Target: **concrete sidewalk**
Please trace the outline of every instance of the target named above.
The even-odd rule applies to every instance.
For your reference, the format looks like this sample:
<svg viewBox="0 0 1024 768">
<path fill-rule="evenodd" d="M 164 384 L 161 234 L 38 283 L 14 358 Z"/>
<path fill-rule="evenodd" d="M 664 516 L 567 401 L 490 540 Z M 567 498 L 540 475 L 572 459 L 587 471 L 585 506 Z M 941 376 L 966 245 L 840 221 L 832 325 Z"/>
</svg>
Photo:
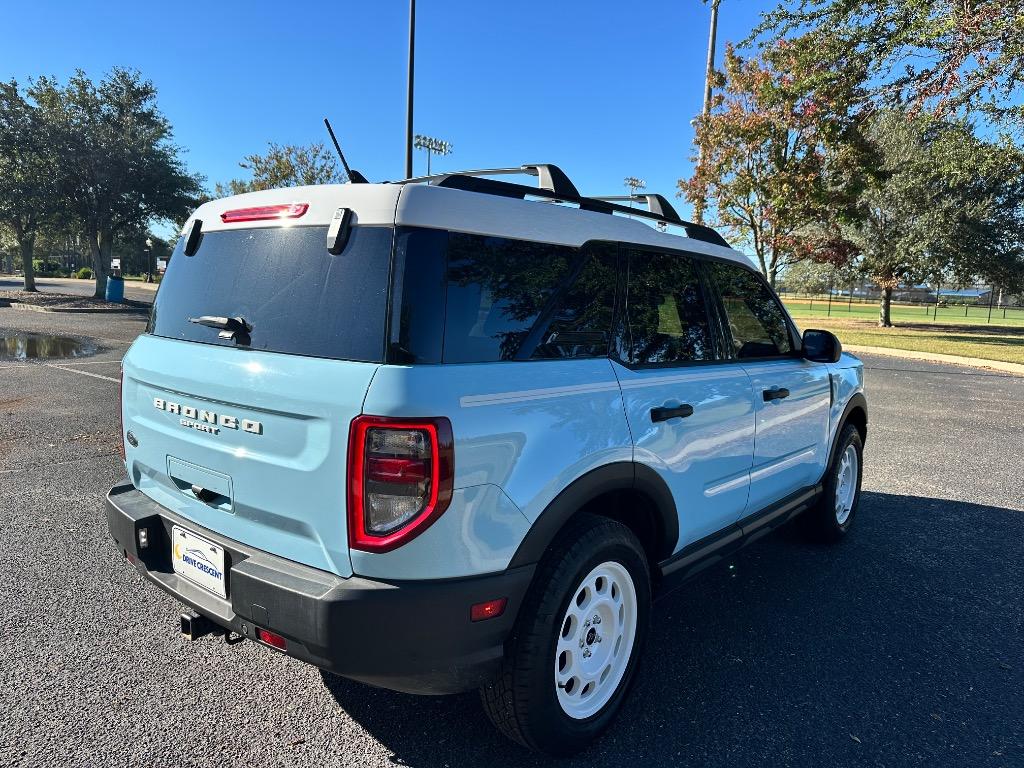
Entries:
<svg viewBox="0 0 1024 768">
<path fill-rule="evenodd" d="M 994 370 L 1024 376 L 1024 364 L 1008 362 L 972 357 L 966 357 L 937 353 L 931 353 L 891 348 L 856 345 L 844 345 L 843 350 L 856 354 L 863 353 L 941 363 Z"/>
</svg>

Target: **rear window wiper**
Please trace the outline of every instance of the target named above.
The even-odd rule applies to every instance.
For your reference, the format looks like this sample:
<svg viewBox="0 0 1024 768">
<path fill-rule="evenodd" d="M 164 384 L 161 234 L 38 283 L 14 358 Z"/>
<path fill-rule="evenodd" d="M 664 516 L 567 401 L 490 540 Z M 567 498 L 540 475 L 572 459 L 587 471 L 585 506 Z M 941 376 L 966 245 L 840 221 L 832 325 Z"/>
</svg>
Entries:
<svg viewBox="0 0 1024 768">
<path fill-rule="evenodd" d="M 221 329 L 218 338 L 232 340 L 237 336 L 237 341 L 243 344 L 249 344 L 249 336 L 254 327 L 242 317 L 201 316 L 194 318 L 188 318 L 189 322 L 213 328 Z"/>
</svg>

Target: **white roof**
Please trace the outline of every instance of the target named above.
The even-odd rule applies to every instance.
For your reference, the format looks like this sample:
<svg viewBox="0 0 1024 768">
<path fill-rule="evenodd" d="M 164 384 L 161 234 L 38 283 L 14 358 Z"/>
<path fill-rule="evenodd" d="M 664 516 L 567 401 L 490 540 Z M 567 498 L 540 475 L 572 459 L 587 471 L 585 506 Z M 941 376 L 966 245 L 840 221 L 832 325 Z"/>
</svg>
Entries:
<svg viewBox="0 0 1024 768">
<path fill-rule="evenodd" d="M 195 219 L 201 219 L 203 232 L 232 229 L 289 226 L 328 225 L 339 206 L 353 210 L 355 225 L 399 225 L 439 229 L 575 246 L 590 240 L 609 240 L 684 250 L 732 259 L 749 265 L 749 258 L 740 251 L 695 239 L 659 231 L 640 220 L 533 200 L 524 200 L 424 184 L 345 184 L 292 187 L 248 193 L 207 202 L 195 211 L 182 230 L 187 232 Z M 309 206 L 303 217 L 292 220 L 271 220 L 224 224 L 219 215 L 233 209 L 305 202 Z"/>
</svg>

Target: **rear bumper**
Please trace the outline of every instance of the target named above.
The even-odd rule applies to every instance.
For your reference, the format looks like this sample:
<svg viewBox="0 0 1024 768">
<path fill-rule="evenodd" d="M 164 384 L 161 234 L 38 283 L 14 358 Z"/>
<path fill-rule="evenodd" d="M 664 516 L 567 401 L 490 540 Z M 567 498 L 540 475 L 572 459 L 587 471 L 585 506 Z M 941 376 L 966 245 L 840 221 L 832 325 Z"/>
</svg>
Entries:
<svg viewBox="0 0 1024 768">
<path fill-rule="evenodd" d="M 481 686 L 494 674 L 534 569 L 534 565 L 472 578 L 438 581 L 377 581 L 356 577 L 343 578 L 263 552 L 223 537 L 182 518 L 146 497 L 127 480 L 111 489 L 106 500 L 107 527 L 119 550 L 132 561 L 145 578 L 220 626 L 252 639 L 260 626 L 287 638 L 287 654 L 342 676 L 399 691 L 428 694 L 454 693 Z M 170 557 L 171 526 L 178 523 L 225 548 L 228 599 L 222 599 L 174 573 Z M 509 601 L 502 616 L 477 623 L 470 620 L 470 605 L 505 596 Z M 138 550 L 138 530 L 148 530 L 149 545 Z"/>
</svg>

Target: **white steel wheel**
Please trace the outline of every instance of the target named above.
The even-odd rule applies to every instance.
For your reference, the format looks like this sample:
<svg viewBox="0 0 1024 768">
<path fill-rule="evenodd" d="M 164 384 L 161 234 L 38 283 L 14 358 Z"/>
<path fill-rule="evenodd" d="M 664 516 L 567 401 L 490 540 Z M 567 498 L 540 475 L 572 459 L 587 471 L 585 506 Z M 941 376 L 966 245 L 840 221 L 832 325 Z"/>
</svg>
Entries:
<svg viewBox="0 0 1024 768">
<path fill-rule="evenodd" d="M 839 525 L 844 525 L 849 518 L 856 500 L 859 458 L 856 447 L 852 444 L 847 446 L 840 459 L 837 471 L 834 505 L 836 520 Z"/>
<path fill-rule="evenodd" d="M 554 678 L 558 702 L 565 714 L 576 720 L 586 719 L 598 713 L 613 697 L 626 673 L 636 637 L 638 621 L 638 610 L 636 589 L 628 570 L 618 562 L 606 561 L 593 569 L 580 583 L 574 592 L 559 628 L 554 663 Z"/>
</svg>

